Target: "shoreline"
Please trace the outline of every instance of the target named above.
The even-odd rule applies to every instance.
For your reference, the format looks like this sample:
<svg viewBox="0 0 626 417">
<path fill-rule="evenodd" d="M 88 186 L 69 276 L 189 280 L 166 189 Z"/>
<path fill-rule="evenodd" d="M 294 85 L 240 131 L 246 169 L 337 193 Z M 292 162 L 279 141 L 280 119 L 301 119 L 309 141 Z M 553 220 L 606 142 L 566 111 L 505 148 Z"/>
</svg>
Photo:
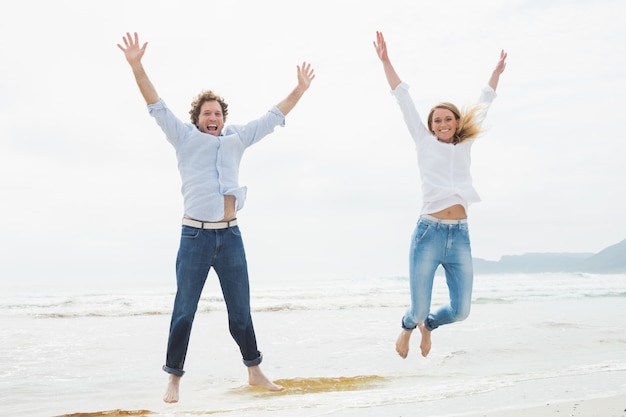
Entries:
<svg viewBox="0 0 626 417">
<path fill-rule="evenodd" d="M 565 400 L 546 403 L 545 405 L 535 405 L 527 407 L 512 407 L 504 409 L 486 411 L 484 412 L 464 414 L 463 417 L 552 417 L 556 416 L 565 417 L 575 416 L 584 417 L 626 417 L 626 393 L 619 394 L 606 397 L 596 397 L 580 400 Z"/>
<path fill-rule="evenodd" d="M 161 371 L 170 316 L 162 313 L 172 301 L 168 289 L 141 291 L 114 287 L 109 293 L 70 289 L 69 296 L 60 291 L 52 295 L 19 292 L 3 294 L 5 302 L 0 319 L 4 332 L 0 352 L 6 364 L 0 386 L 11 400 L 0 406 L 0 415 L 95 417 L 159 417 L 236 416 L 261 417 L 514 417 L 626 417 L 626 361 L 624 357 L 624 277 L 602 286 L 594 277 L 549 276 L 531 277 L 521 276 L 489 279 L 482 282 L 471 320 L 437 331 L 435 349 L 424 359 L 415 345 L 406 361 L 394 351 L 400 307 L 405 282 L 384 279 L 341 283 L 324 279 L 311 283 L 295 282 L 293 286 L 268 285 L 258 292 L 260 310 L 254 316 L 265 358 L 264 369 L 269 378 L 293 389 L 281 395 L 249 389 L 241 356 L 229 333 L 226 312 L 219 305 L 215 279 L 195 318 L 180 403 L 172 406 L 161 401 L 168 374 Z"/>
<path fill-rule="evenodd" d="M 554 400 L 547 401 L 543 404 L 535 403 L 528 405 L 518 404 L 500 408 L 489 408 L 490 404 L 485 404 L 485 410 L 479 411 L 481 407 L 470 407 L 471 411 L 461 412 L 451 410 L 438 412 L 433 412 L 433 408 L 421 409 L 414 404 L 398 404 L 367 408 L 369 407 L 347 409 L 331 414 L 343 417 L 360 417 L 365 414 L 375 417 L 403 417 L 407 416 L 432 417 L 626 417 L 626 392 L 616 394 L 605 396 L 591 396 L 584 399 Z"/>
<path fill-rule="evenodd" d="M 555 417 L 626 417 L 626 393 L 604 397 L 594 397 L 582 400 L 569 400 L 550 402 L 543 405 L 535 405 L 524 407 L 516 407 L 478 412 L 472 412 L 465 414 L 442 414 L 432 415 L 432 417 Z M 164 415 L 159 411 L 141 410 L 126 410 L 119 409 L 97 412 L 76 412 L 68 414 L 57 415 L 57 417 L 147 417 Z M 374 416 L 392 416 L 399 412 L 398 416 L 403 416 L 410 412 L 404 404 L 401 409 L 397 406 L 374 408 L 345 409 L 339 413 L 342 417 L 357 416 L 362 416 L 364 411 Z M 179 413 L 165 413 L 169 415 L 176 415 L 185 416 L 190 415 L 184 411 Z"/>
</svg>

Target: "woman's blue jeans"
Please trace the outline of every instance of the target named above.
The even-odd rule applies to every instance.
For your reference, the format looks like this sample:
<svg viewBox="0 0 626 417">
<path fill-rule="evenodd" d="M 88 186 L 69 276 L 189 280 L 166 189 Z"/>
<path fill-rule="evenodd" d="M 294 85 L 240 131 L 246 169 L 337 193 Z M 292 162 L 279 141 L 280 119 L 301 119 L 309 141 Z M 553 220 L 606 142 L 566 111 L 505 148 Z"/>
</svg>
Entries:
<svg viewBox="0 0 626 417">
<path fill-rule="evenodd" d="M 171 321 L 166 360 L 163 370 L 171 374 L 182 376 L 192 325 L 204 285 L 211 267 L 213 267 L 219 279 L 228 314 L 229 330 L 239 347 L 246 367 L 261 364 L 262 356 L 258 349 L 250 311 L 250 295 L 247 265 L 242 238 L 238 226 L 214 230 L 199 229 L 183 225 L 180 244 L 176 264 L 177 289 Z"/>
<path fill-rule="evenodd" d="M 411 305 L 402 319 L 402 327 L 408 330 L 415 329 L 418 323 L 423 322 L 426 329 L 433 330 L 442 325 L 464 320 L 469 315 L 471 302 L 473 279 L 473 269 L 468 226 L 467 223 L 446 224 L 426 218 L 421 216 L 413 233 L 410 251 L 410 283 Z M 431 301 L 435 272 L 440 264 L 444 267 L 450 302 L 431 313 Z"/>
</svg>

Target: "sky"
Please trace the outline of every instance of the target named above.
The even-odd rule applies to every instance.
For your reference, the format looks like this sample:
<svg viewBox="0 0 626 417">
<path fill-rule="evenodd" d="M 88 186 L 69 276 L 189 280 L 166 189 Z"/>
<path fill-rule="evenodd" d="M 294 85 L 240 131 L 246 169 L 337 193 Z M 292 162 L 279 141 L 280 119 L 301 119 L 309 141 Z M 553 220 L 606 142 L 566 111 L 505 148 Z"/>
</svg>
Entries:
<svg viewBox="0 0 626 417">
<path fill-rule="evenodd" d="M 149 44 L 142 63 L 160 95 L 180 118 L 187 121 L 191 100 L 203 89 L 213 89 L 229 102 L 229 123 L 238 124 L 257 118 L 296 87 L 296 65 L 311 62 L 317 78 L 287 119 L 286 125 L 247 150 L 240 170 L 240 184 L 248 187 L 248 198 L 239 215 L 252 280 L 381 277 L 407 276 L 409 240 L 422 206 L 415 148 L 389 89 L 372 43 L 377 29 L 384 33 L 393 65 L 409 89 L 421 115 L 439 100 L 471 105 L 488 79 L 503 48 L 509 56 L 485 125 L 488 129 L 472 149 L 472 180 L 483 200 L 468 209 L 473 256 L 489 260 L 532 252 L 596 252 L 626 239 L 626 217 L 622 212 L 626 179 L 624 113 L 626 99 L 626 4 L 620 0 L 569 1 L 521 0 L 484 0 L 400 1 L 342 0 L 310 3 L 285 0 L 179 1 L 148 0 L 103 2 L 26 0 L 3 4 L 0 16 L 0 188 L 0 282 L 80 282 L 86 286 L 101 282 L 172 281 L 183 208 L 175 152 L 147 111 L 124 55 L 116 46 L 126 32 L 137 32 Z"/>
</svg>

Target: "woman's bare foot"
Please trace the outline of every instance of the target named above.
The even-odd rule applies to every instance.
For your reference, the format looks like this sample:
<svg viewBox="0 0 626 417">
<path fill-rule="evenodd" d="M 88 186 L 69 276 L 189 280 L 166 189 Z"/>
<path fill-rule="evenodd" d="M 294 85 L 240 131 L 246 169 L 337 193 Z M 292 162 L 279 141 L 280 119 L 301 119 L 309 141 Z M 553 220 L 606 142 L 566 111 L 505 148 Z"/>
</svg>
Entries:
<svg viewBox="0 0 626 417">
<path fill-rule="evenodd" d="M 253 366 L 249 367 L 248 366 L 249 384 L 252 386 L 257 386 L 265 388 L 270 391 L 283 391 L 285 387 L 275 384 L 266 377 L 261 370 L 259 366 Z"/>
<path fill-rule="evenodd" d="M 169 378 L 169 382 L 164 396 L 163 401 L 167 403 L 174 403 L 178 402 L 179 398 L 179 386 L 181 377 L 176 375 L 170 374 Z"/>
<path fill-rule="evenodd" d="M 427 357 L 431 349 L 431 331 L 425 328 L 425 327 L 423 323 L 419 323 L 418 326 L 421 333 L 421 339 L 420 346 L 421 352 L 423 357 Z"/>
<path fill-rule="evenodd" d="M 396 341 L 396 350 L 400 357 L 404 359 L 407 357 L 409 350 L 409 346 L 410 338 L 413 330 L 402 329 L 402 330 Z"/>
</svg>

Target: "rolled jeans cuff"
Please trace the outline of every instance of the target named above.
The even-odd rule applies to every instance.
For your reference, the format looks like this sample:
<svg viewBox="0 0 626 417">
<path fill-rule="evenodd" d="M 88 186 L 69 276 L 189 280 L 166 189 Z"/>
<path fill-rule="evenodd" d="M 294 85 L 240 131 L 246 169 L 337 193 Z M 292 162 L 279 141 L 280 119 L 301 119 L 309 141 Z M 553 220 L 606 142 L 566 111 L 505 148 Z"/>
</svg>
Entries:
<svg viewBox="0 0 626 417">
<path fill-rule="evenodd" d="M 401 321 L 401 326 L 404 330 L 411 331 L 413 330 L 418 326 L 416 325 L 412 327 L 407 327 L 404 323 L 404 316 L 403 319 Z"/>
<path fill-rule="evenodd" d="M 429 317 L 424 320 L 424 326 L 426 330 L 432 331 L 438 327 L 439 326 L 434 326 L 432 325 L 432 321 Z M 412 326 L 414 327 L 409 327 L 404 324 L 404 317 L 401 322 L 401 326 L 404 330 L 411 331 L 416 329 L 418 325 Z"/>
<path fill-rule="evenodd" d="M 185 371 L 184 371 L 181 369 L 177 369 L 171 368 L 165 365 L 163 365 L 162 369 L 166 372 L 173 375 L 181 377 L 184 375 Z"/>
<path fill-rule="evenodd" d="M 425 320 L 424 321 L 424 326 L 428 331 L 432 331 L 439 327 L 440 326 L 436 325 L 433 324 L 433 320 L 429 317 Z"/>
<path fill-rule="evenodd" d="M 259 356 L 255 359 L 251 360 L 247 360 L 243 359 L 243 361 L 244 365 L 248 367 L 257 366 L 262 362 L 263 358 L 263 356 L 261 352 L 259 352 Z"/>
</svg>

